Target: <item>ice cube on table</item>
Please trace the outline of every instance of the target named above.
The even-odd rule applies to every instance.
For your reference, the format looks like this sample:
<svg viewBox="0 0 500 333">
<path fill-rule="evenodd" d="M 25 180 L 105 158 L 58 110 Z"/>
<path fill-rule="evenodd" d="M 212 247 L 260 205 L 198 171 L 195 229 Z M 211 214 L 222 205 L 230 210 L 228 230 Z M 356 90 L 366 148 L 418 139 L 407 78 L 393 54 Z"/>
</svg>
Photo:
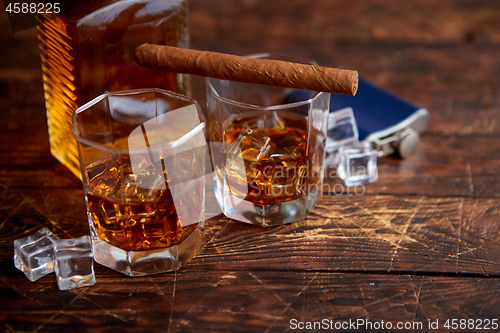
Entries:
<svg viewBox="0 0 500 333">
<path fill-rule="evenodd" d="M 91 241 L 89 236 L 82 236 L 82 237 L 71 239 L 55 240 L 53 243 L 55 262 L 54 272 L 56 273 L 58 286 L 60 290 L 67 290 L 87 286 L 91 286 L 95 284 L 95 278 L 93 266 L 93 258 Z"/>
<path fill-rule="evenodd" d="M 378 153 L 376 149 L 372 148 L 368 142 L 364 142 L 359 144 L 340 147 L 338 152 L 340 161 L 337 170 L 337 174 L 344 182 L 349 187 L 356 186 L 368 183 L 372 183 L 377 181 L 378 177 L 377 161 Z"/>
<path fill-rule="evenodd" d="M 344 147 L 344 152 L 346 147 L 347 148 L 351 148 L 358 147 L 365 143 L 360 143 L 360 142 L 356 140 L 354 141 L 348 142 L 338 147 L 333 150 L 330 150 L 330 152 L 326 152 L 325 157 L 325 166 L 338 166 L 340 162 L 340 155 L 339 151 L 340 147 Z"/>
<path fill-rule="evenodd" d="M 52 241 L 59 239 L 46 228 L 42 228 L 30 236 L 20 239 L 14 241 L 14 261 L 15 267 L 23 272 L 29 280 L 33 282 L 42 277 L 53 272 L 54 272 L 54 255 L 52 245 Z"/>
</svg>

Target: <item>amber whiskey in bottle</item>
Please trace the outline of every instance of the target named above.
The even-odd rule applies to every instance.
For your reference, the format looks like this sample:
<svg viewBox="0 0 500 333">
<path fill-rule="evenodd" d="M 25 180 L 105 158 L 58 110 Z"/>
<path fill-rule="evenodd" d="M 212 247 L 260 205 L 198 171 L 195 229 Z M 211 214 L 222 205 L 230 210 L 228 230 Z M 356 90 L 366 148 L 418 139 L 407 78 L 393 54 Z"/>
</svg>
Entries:
<svg viewBox="0 0 500 333">
<path fill-rule="evenodd" d="M 136 64 L 133 57 L 135 47 L 143 43 L 152 43 L 183 47 L 189 47 L 188 13 L 187 0 L 140 0 L 136 1 L 114 0 L 79 0 L 65 15 L 57 16 L 44 15 L 38 17 L 39 23 L 38 30 L 50 144 L 52 154 L 81 179 L 76 140 L 73 133 L 72 116 L 75 109 L 103 93 L 114 91 L 144 88 L 160 88 L 184 94 L 190 95 L 190 85 L 186 76 L 144 68 Z"/>
</svg>

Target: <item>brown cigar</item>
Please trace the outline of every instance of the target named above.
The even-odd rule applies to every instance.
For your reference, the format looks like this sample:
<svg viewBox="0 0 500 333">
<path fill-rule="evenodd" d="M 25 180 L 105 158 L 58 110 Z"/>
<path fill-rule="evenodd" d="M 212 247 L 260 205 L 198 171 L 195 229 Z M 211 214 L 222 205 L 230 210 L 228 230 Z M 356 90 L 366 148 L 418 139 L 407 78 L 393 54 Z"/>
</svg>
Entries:
<svg viewBox="0 0 500 333">
<path fill-rule="evenodd" d="M 138 64 L 149 68 L 160 69 L 171 72 L 197 75 L 221 79 L 251 83 L 255 83 L 325 92 L 355 95 L 358 87 L 358 71 L 308 65 L 283 61 L 253 58 L 206 51 L 201 51 L 154 44 L 142 44 L 135 49 L 135 58 Z"/>
</svg>

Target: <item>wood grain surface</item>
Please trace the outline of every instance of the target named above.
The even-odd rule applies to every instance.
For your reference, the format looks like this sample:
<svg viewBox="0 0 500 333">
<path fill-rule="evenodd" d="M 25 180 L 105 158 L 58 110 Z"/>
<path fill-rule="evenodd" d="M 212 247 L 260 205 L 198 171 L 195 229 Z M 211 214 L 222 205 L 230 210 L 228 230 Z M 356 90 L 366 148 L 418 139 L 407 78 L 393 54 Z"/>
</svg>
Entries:
<svg viewBox="0 0 500 333">
<path fill-rule="evenodd" d="M 89 234 L 81 182 L 50 155 L 38 48 L 35 28 L 12 34 L 5 11 L 0 16 L 0 332 L 246 332 L 395 331 L 397 323 L 423 324 L 405 331 L 446 332 L 446 320 L 500 321 L 500 19 L 500 2 L 485 0 L 340 1 L 334 0 L 234 0 L 190 0 L 191 46 L 195 49 L 244 55 L 262 52 L 281 52 L 315 59 L 321 65 L 356 69 L 362 77 L 430 111 L 432 118 L 416 153 L 405 161 L 391 156 L 379 160 L 379 181 L 360 188 L 361 194 L 344 187 L 333 169 L 328 169 L 323 195 L 309 220 L 267 229 L 248 225 L 217 216 L 205 222 L 206 247 L 181 271 L 131 279 L 96 263 L 96 286 L 59 292 L 53 273 L 33 283 L 13 266 L 13 241 L 46 226 L 62 239 Z M 390 323 L 394 329 L 360 326 L 355 329 L 296 328 L 292 323 L 323 322 L 338 323 L 361 320 Z M 204 80 L 193 76 L 193 97 L 205 104 Z M 438 330 L 428 326 L 438 321 Z M 459 331 L 481 331 L 468 328 Z"/>
</svg>

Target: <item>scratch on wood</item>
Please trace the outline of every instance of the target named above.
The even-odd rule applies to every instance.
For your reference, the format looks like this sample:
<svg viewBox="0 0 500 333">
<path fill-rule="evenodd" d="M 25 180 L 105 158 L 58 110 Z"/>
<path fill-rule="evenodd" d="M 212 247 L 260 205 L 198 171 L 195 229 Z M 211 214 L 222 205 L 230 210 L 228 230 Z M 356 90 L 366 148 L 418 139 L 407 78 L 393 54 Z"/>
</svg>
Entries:
<svg viewBox="0 0 500 333">
<path fill-rule="evenodd" d="M 471 194 L 474 198 L 475 193 L 474 188 L 473 174 L 472 169 L 472 165 L 470 162 L 468 163 L 467 164 L 469 175 L 469 185 Z"/>
<path fill-rule="evenodd" d="M 361 265 L 362 266 L 364 271 L 367 271 L 366 267 L 364 265 L 363 261 L 360 259 L 359 259 L 359 255 L 355 248 L 349 241 L 349 237 L 346 236 L 343 231 L 340 227 L 336 222 L 335 220 L 332 220 L 335 225 L 340 232 L 354 254 L 359 261 L 360 261 Z"/>
<path fill-rule="evenodd" d="M 461 203 L 461 219 L 460 224 L 459 243 L 459 247 L 458 251 L 456 255 L 457 259 L 457 268 L 456 272 L 459 273 L 460 271 L 460 265 L 461 255 L 468 254 L 472 254 L 476 263 L 478 264 L 485 276 L 489 276 L 488 275 L 484 267 L 480 261 L 477 257 L 474 252 L 478 249 L 477 247 L 473 248 L 470 247 L 469 244 L 462 239 L 462 230 L 463 226 L 468 222 L 463 219 L 465 219 L 463 210 L 464 208 L 464 201 L 462 198 Z M 477 207 L 478 202 L 475 200 L 470 212 L 471 212 L 471 216 L 474 216 L 474 213 Z M 462 243 L 468 250 L 466 251 L 462 251 Z"/>
<path fill-rule="evenodd" d="M 402 234 L 399 230 L 396 229 L 394 225 L 372 213 L 371 211 L 365 208 L 357 203 L 354 204 L 379 222 L 381 222 L 383 226 L 387 227 L 390 229 L 395 231 L 398 235 L 391 237 L 393 235 L 387 234 L 376 234 L 376 238 L 386 241 L 390 244 L 394 246 L 398 246 L 398 241 L 403 236 L 407 240 L 419 243 L 419 241 L 407 235 Z M 374 233 L 368 230 L 354 221 L 352 223 L 364 231 L 371 233 Z M 402 211 L 398 210 L 389 220 L 396 215 Z M 406 250 L 407 248 L 402 247 Z M 400 247 L 400 241 L 399 244 Z"/>
<path fill-rule="evenodd" d="M 233 279 L 237 276 L 232 274 L 227 274 L 225 275 L 220 277 L 215 284 L 211 285 L 212 289 L 205 294 L 197 300 L 197 302 L 191 305 L 189 309 L 186 312 L 186 314 L 188 314 L 195 308 L 209 295 L 215 290 L 216 290 L 219 285 L 223 283 L 224 280 L 229 279 Z"/>
<path fill-rule="evenodd" d="M 149 280 L 153 285 L 155 287 L 155 291 L 156 291 L 158 295 L 160 295 L 164 296 L 166 294 L 163 292 L 164 288 L 162 287 L 161 287 L 156 283 L 154 278 L 150 276 L 149 279 Z M 175 292 L 175 284 L 176 274 L 174 274 L 174 294 Z M 174 273 L 176 273 L 175 271 Z"/>
<path fill-rule="evenodd" d="M 284 308 L 280 315 L 267 329 L 262 332 L 266 333 L 269 332 L 269 331 L 275 324 L 279 318 L 280 317 L 288 310 L 290 310 L 294 312 L 295 313 L 291 308 L 291 307 L 293 304 L 298 298 L 301 295 L 308 289 L 310 285 L 316 278 L 319 274 L 319 272 L 316 272 L 316 273 L 309 281 L 299 292 L 291 301 L 289 305 Z"/>
<path fill-rule="evenodd" d="M 33 330 L 33 332 L 37 332 L 43 329 L 44 326 L 48 323 L 49 323 L 56 317 L 60 314 L 64 313 L 64 310 L 70 305 L 77 299 L 79 298 L 79 297 L 78 293 L 70 302 L 56 313 L 49 318 L 38 326 L 38 327 Z"/>
<path fill-rule="evenodd" d="M 462 199 L 460 203 L 460 221 L 458 239 L 459 239 L 458 243 L 457 260 L 457 264 L 456 273 L 458 274 L 460 270 L 460 257 L 462 242 L 462 229 L 464 222 L 464 200 Z"/>
<path fill-rule="evenodd" d="M 389 297 L 377 297 L 375 298 L 365 297 L 364 291 L 362 287 L 360 287 L 362 296 L 364 310 L 368 313 L 373 312 L 368 309 L 375 307 L 377 312 L 389 312 L 396 302 L 392 299 L 400 297 L 405 293 L 405 290 L 401 289 L 396 293 L 393 294 Z M 373 291 L 373 287 L 369 287 L 369 292 Z M 366 300 L 374 300 L 371 302 L 367 303 Z"/>
<path fill-rule="evenodd" d="M 285 306 L 285 308 L 288 306 L 285 301 L 284 301 L 271 289 L 269 289 L 267 284 L 262 282 L 261 280 L 249 271 L 247 270 L 246 272 L 257 281 L 267 290 L 271 292 L 281 303 L 281 304 Z M 293 309 L 289 309 L 296 315 L 297 315 Z"/>
<path fill-rule="evenodd" d="M 172 295 L 172 303 L 170 316 L 168 326 L 167 332 L 170 332 L 171 327 L 172 323 L 173 316 L 175 304 L 176 285 L 177 281 L 177 271 L 175 271 L 174 274 L 174 279 Z"/>
<path fill-rule="evenodd" d="M 130 317 L 130 313 L 134 310 L 128 309 L 119 309 L 118 312 L 126 312 L 126 316 L 120 316 L 116 313 L 104 308 L 95 302 L 90 299 L 86 294 L 89 293 L 95 294 L 98 290 L 102 290 L 102 288 L 97 287 L 99 286 L 95 286 L 90 289 L 77 289 L 73 291 L 78 291 L 79 293 L 75 299 L 75 300 L 79 298 L 84 299 L 89 302 L 93 304 L 98 308 L 105 314 L 110 316 L 124 323 L 129 324 L 131 324 L 126 320 Z M 136 319 L 145 323 L 146 323 L 146 321 L 139 318 Z M 96 288 L 100 289 L 96 290 Z"/>
<path fill-rule="evenodd" d="M 409 226 L 415 216 L 420 208 L 422 204 L 424 199 L 422 197 L 418 202 L 417 206 L 409 218 L 408 218 L 403 231 L 402 232 L 391 259 L 390 264 L 388 271 L 391 271 L 393 266 L 394 260 L 400 247 L 401 243 L 405 237 Z M 413 240 L 410 236 L 409 238 Z"/>
<path fill-rule="evenodd" d="M 404 294 L 402 294 L 402 301 L 404 312 L 405 310 L 406 317 L 409 317 L 410 313 L 407 308 L 406 303 L 407 303 L 405 299 Z M 404 284 L 405 282 L 406 281 L 401 282 L 401 279 L 404 278 L 408 277 L 411 281 L 411 276 L 402 276 L 398 275 L 397 278 L 398 285 L 399 284 Z M 416 311 L 414 314 L 414 319 L 416 316 Z"/>
<path fill-rule="evenodd" d="M 471 253 L 473 255 L 475 260 L 483 272 L 485 276 L 489 276 L 489 275 L 486 271 L 484 267 L 480 261 L 476 256 L 474 252 L 474 250 L 475 250 L 477 249 L 473 249 L 466 253 Z"/>
<path fill-rule="evenodd" d="M 227 274 L 223 276 L 222 275 L 221 279 L 236 279 L 237 277 L 236 275 L 232 274 Z"/>
<path fill-rule="evenodd" d="M 40 189 L 39 191 L 41 195 L 43 202 L 43 204 L 46 210 L 45 214 L 44 214 L 37 209 L 40 213 L 41 214 L 45 216 L 54 226 L 56 228 L 65 234 L 65 238 L 71 238 L 74 237 L 63 228 L 61 228 L 56 224 L 54 224 L 52 219 L 48 217 L 51 215 L 51 210 L 50 212 L 49 206 L 47 202 L 47 196 L 45 192 Z"/>
<path fill-rule="evenodd" d="M 418 287 L 418 291 L 417 293 L 416 287 L 417 287 L 411 275 L 409 275 L 410 280 L 414 295 L 416 300 L 416 304 L 413 321 L 415 322 L 416 320 L 417 312 L 419 308 L 422 312 L 426 318 L 429 318 L 423 309 L 420 298 L 421 296 L 421 291 L 422 287 L 425 277 L 422 277 L 422 281 Z"/>
<path fill-rule="evenodd" d="M 206 247 L 215 239 L 217 235 L 221 234 L 226 228 L 231 221 L 229 219 L 224 225 L 221 230 L 220 230 L 214 234 L 213 234 L 211 238 L 205 242 L 205 247 Z M 217 246 L 214 246 L 215 249 L 218 250 L 218 248 Z M 220 252 L 218 251 L 217 252 L 220 254 Z"/>
</svg>

